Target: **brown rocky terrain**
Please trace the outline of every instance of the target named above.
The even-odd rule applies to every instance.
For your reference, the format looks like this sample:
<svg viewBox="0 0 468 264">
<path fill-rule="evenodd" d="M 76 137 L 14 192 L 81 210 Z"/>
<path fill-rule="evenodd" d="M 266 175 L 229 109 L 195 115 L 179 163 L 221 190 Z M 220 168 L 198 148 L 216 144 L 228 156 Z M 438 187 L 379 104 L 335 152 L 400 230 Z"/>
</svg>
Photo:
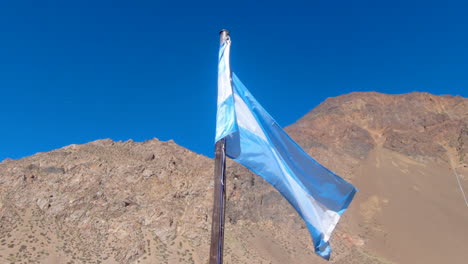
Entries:
<svg viewBox="0 0 468 264">
<path fill-rule="evenodd" d="M 211 222 L 213 160 L 185 149 L 172 142 L 162 142 L 156 139 L 143 142 L 116 142 L 106 139 L 82 145 L 75 145 L 17 160 L 6 160 L 0 163 L 0 263 L 207 263 Z M 331 240 L 334 251 L 330 263 L 465 263 L 468 258 L 468 208 L 465 204 L 455 174 L 459 175 L 463 189 L 468 190 L 468 159 L 466 155 L 468 144 L 468 102 L 466 98 L 418 93 L 391 95 L 376 93 L 352 93 L 327 100 L 288 128 L 287 132 L 313 157 L 357 186 L 360 190 L 350 208 L 344 215 Z M 303 222 L 285 200 L 259 177 L 233 162 L 228 161 L 228 188 L 227 221 L 225 244 L 225 263 L 327 263 L 314 254 L 310 238 Z"/>
</svg>

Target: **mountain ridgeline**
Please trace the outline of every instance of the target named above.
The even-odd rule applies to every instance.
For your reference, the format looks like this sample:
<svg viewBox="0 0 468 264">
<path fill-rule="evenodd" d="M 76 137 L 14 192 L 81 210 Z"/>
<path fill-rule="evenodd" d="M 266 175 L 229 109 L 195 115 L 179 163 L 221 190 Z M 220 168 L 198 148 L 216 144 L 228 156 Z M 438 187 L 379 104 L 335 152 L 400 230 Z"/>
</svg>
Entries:
<svg viewBox="0 0 468 264">
<path fill-rule="evenodd" d="M 163 142 L 156 139 L 140 142 L 120 142 L 104 139 L 81 145 L 74 145 L 16 160 L 6 160 L 0 163 L 0 263 L 208 263 L 213 192 L 213 160 L 186 149 L 171 141 Z M 331 239 L 333 251 L 330 263 L 466 263 L 468 256 L 468 209 L 461 190 L 468 190 L 468 99 L 457 96 L 437 96 L 425 93 L 394 95 L 369 92 L 349 94 L 328 99 L 286 130 L 311 156 L 355 185 L 360 191 L 340 222 Z M 261 178 L 251 173 L 245 168 L 229 160 L 227 166 L 227 206 L 225 238 L 225 263 L 273 263 L 277 264 L 328 263 L 314 254 L 311 239 L 303 221 L 279 193 Z"/>
</svg>

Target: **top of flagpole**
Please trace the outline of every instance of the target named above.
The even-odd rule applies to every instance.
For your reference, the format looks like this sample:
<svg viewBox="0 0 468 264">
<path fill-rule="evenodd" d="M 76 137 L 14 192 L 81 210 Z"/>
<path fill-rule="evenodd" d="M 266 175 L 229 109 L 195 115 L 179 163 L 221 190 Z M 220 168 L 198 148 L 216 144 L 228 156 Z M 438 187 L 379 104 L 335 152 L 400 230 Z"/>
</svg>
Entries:
<svg viewBox="0 0 468 264">
<path fill-rule="evenodd" d="M 230 38 L 230 34 L 228 30 L 226 29 L 222 29 L 220 32 L 220 43 L 221 45 L 226 42 Z"/>
</svg>

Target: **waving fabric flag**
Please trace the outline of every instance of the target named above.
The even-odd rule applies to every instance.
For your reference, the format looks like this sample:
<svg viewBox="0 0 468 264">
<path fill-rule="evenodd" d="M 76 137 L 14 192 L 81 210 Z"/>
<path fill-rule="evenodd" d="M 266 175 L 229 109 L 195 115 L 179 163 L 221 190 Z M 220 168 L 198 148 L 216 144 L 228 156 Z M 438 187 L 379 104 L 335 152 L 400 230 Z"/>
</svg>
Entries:
<svg viewBox="0 0 468 264">
<path fill-rule="evenodd" d="M 224 56 L 226 49 L 229 49 L 230 41 L 221 47 L 219 69 L 220 73 L 219 78 L 223 85 L 219 85 L 216 140 L 226 137 L 226 155 L 235 160 L 266 180 L 276 188 L 290 203 L 304 220 L 312 237 L 316 253 L 326 259 L 330 259 L 331 249 L 328 241 L 333 230 L 338 222 L 341 215 L 347 208 L 357 191 L 355 187 L 320 164 L 303 151 L 286 133 L 255 99 L 241 82 L 236 75 L 232 73 L 232 81 L 227 81 L 223 78 L 230 78 L 229 58 Z"/>
</svg>

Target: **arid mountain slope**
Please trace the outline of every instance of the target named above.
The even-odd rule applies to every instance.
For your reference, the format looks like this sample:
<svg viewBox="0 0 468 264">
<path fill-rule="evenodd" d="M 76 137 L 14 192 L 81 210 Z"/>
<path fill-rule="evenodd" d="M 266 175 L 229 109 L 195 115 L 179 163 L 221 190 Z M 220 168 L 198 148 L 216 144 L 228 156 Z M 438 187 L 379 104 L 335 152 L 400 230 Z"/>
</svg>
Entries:
<svg viewBox="0 0 468 264">
<path fill-rule="evenodd" d="M 467 168 L 468 160 L 466 156 L 468 143 L 468 102 L 466 98 L 447 96 L 436 96 L 425 93 L 415 93 L 400 95 L 388 95 L 377 93 L 354 93 L 327 100 L 286 130 L 313 156 L 333 170 L 350 179 L 361 190 L 350 210 L 347 224 L 353 226 L 349 230 L 363 239 L 365 247 L 375 254 L 398 263 L 464 263 L 468 258 L 468 254 L 465 249 L 468 244 L 468 210 L 457 182 L 455 172 L 459 175 L 463 189 L 468 190 Z"/>
<path fill-rule="evenodd" d="M 116 142 L 109 140 L 100 140 L 83 145 L 72 145 L 61 149 L 15 161 L 4 162 L 0 168 L 1 218 L 1 259 L 19 263 L 34 263 L 98 263 L 132 263 L 140 257 L 152 258 L 153 262 L 162 263 L 167 259 L 186 260 L 198 260 L 195 252 L 186 250 L 203 245 L 205 233 L 209 231 L 208 215 L 211 202 L 210 186 L 211 172 L 211 163 L 208 158 L 191 152 L 171 142 L 161 142 L 153 140 L 144 143 Z M 207 253 L 202 246 L 202 259 Z M 10 256 L 12 250 L 17 252 Z M 169 250 L 172 244 L 174 251 Z"/>
<path fill-rule="evenodd" d="M 17 160 L 8 160 L 0 163 L 0 263 L 207 263 L 211 219 L 213 161 L 170 142 L 162 142 L 155 139 L 144 142 L 101 140 L 82 145 L 75 145 Z M 468 256 L 465 249 L 468 244 L 468 208 L 465 204 L 453 172 L 458 172 L 462 186 L 468 191 L 466 147 L 468 143 L 468 100 L 464 98 L 416 93 L 401 95 L 388 95 L 376 93 L 354 93 L 326 100 L 286 131 L 316 159 L 355 184 L 361 191 L 344 216 L 332 238 L 333 255 L 330 263 L 464 263 Z M 229 160 L 227 169 L 228 185 L 227 223 L 225 246 L 225 263 L 327 263 L 314 255 L 309 235 L 303 222 L 285 200 L 259 177 Z"/>
<path fill-rule="evenodd" d="M 354 167 L 367 157 L 371 150 L 378 146 L 403 154 L 417 160 L 440 160 L 448 162 L 452 157 L 457 165 L 466 164 L 468 160 L 465 154 L 468 147 L 468 102 L 467 98 L 448 96 L 437 96 L 425 93 L 414 93 L 399 95 L 390 95 L 372 92 L 354 93 L 328 99 L 302 118 L 295 124 L 287 128 L 288 133 L 303 147 L 317 158 L 338 160 L 336 155 L 343 156 L 348 160 L 346 167 L 337 164 L 336 171 L 340 172 Z"/>
</svg>

